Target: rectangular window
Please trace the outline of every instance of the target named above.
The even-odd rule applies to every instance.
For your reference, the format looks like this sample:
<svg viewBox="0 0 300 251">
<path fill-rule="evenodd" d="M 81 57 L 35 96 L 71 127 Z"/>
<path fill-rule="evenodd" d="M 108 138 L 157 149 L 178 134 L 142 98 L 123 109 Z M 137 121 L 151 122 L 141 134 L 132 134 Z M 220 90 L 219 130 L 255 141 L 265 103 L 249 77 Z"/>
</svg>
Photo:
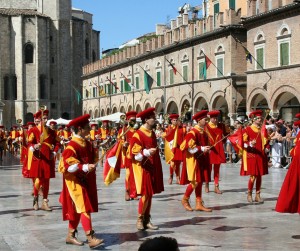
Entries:
<svg viewBox="0 0 300 251">
<path fill-rule="evenodd" d="M 256 66 L 256 70 L 259 70 L 263 68 L 264 64 L 264 50 L 263 48 L 259 48 L 257 49 L 256 50 L 256 57 L 257 61 Z"/>
<path fill-rule="evenodd" d="M 223 62 L 223 58 L 218 58 L 217 61 L 217 70 L 218 68 L 217 73 L 217 77 L 222 77 L 223 75 L 223 66 L 224 66 Z"/>
<path fill-rule="evenodd" d="M 235 0 L 229 0 L 229 9 L 231 9 L 235 10 Z"/>
<path fill-rule="evenodd" d="M 216 19 L 219 12 L 219 3 L 216 3 L 214 6 L 214 27 L 216 27 Z"/>
<path fill-rule="evenodd" d="M 289 64 L 289 43 L 285 42 L 286 43 L 281 43 L 280 46 L 280 66 L 290 65 Z"/>
<path fill-rule="evenodd" d="M 113 92 L 111 92 L 112 87 L 111 89 L 112 85 L 111 83 L 109 84 L 107 84 L 107 92 L 109 95 Z"/>
<path fill-rule="evenodd" d="M 117 82 L 114 82 L 115 86 L 113 87 L 114 91 L 114 93 L 117 93 L 117 87 L 116 89 L 117 85 Z"/>
<path fill-rule="evenodd" d="M 161 86 L 161 73 L 162 72 L 158 71 L 156 73 L 156 78 L 157 86 Z"/>
<path fill-rule="evenodd" d="M 170 85 L 174 84 L 174 74 L 173 69 L 170 69 L 169 72 L 170 81 Z"/>
<path fill-rule="evenodd" d="M 135 79 L 135 85 L 136 89 L 139 89 L 139 76 L 136 76 Z"/>
<path fill-rule="evenodd" d="M 120 84 L 121 86 L 121 92 L 125 91 L 124 90 L 124 80 L 121 80 Z"/>
<path fill-rule="evenodd" d="M 93 87 L 93 97 L 96 97 L 97 95 L 97 87 Z"/>
<path fill-rule="evenodd" d="M 200 62 L 199 65 L 199 80 L 204 79 L 203 71 L 204 63 L 205 62 Z"/>
<path fill-rule="evenodd" d="M 189 66 L 185 65 L 183 67 L 183 75 L 184 81 L 188 81 L 188 67 Z"/>
</svg>

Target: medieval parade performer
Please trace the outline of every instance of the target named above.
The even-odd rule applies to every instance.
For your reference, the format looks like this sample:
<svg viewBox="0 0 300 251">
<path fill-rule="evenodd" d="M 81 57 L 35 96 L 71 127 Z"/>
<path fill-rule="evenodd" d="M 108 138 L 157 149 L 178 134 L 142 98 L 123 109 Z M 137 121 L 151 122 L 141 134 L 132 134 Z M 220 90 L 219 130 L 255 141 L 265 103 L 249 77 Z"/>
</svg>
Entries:
<svg viewBox="0 0 300 251">
<path fill-rule="evenodd" d="M 206 109 L 195 114 L 192 119 L 197 121 L 197 123 L 187 134 L 183 142 L 180 147 L 184 152 L 185 156 L 183 163 L 182 173 L 181 178 L 181 184 L 184 185 L 188 184 L 186 191 L 182 199 L 182 204 L 184 208 L 188 211 L 193 211 L 193 210 L 189 202 L 190 196 L 195 189 L 196 200 L 196 204 L 195 211 L 201 211 L 210 212 L 213 210 L 205 207 L 202 198 L 202 186 L 204 181 L 206 180 L 209 173 L 210 164 L 209 163 L 209 152 L 210 148 L 209 144 L 208 137 L 204 129 L 206 124 L 206 120 L 208 111 Z"/>
<path fill-rule="evenodd" d="M 95 233 L 92 227 L 91 213 L 98 212 L 98 200 L 96 178 L 96 170 L 98 159 L 98 157 L 93 150 L 93 145 L 85 138 L 90 132 L 89 120 L 90 116 L 88 113 L 72 120 L 69 125 L 75 133 L 62 154 L 62 160 L 59 166 L 59 172 L 63 173 L 63 188 L 60 196 L 60 200 L 62 207 L 63 220 L 69 220 L 69 230 L 66 240 L 66 244 L 82 246 L 84 243 L 77 239 L 75 235 L 80 221 L 85 232 L 88 242 L 90 248 L 95 248 L 102 244 L 103 240 L 95 237 Z"/>
<path fill-rule="evenodd" d="M 243 176 L 249 175 L 250 177 L 248 183 L 248 194 L 247 199 L 249 203 L 253 203 L 252 194 L 255 181 L 256 183 L 256 191 L 255 202 L 263 203 L 263 201 L 260 196 L 262 181 L 262 176 L 268 174 L 268 162 L 267 158 L 268 146 L 268 137 L 266 129 L 264 123 L 263 124 L 262 111 L 260 110 L 255 110 L 249 114 L 249 118 L 252 119 L 252 125 L 246 127 L 243 131 L 243 136 L 244 148 L 241 168 L 240 175 Z"/>
<path fill-rule="evenodd" d="M 219 188 L 219 183 L 220 167 L 222 163 L 226 163 L 226 159 L 225 154 L 223 143 L 224 128 L 222 124 L 218 122 L 218 116 L 220 115 L 220 111 L 216 110 L 213 110 L 208 112 L 209 119 L 209 123 L 207 123 L 205 130 L 208 135 L 211 147 L 210 154 L 210 163 L 211 167 L 210 170 L 214 172 L 214 186 L 215 184 L 214 192 L 218 194 L 222 194 L 222 190 L 221 192 Z M 210 183 L 206 182 L 205 187 L 205 191 L 209 193 L 209 184 Z"/>
<path fill-rule="evenodd" d="M 172 184 L 173 180 L 173 175 L 175 171 L 176 177 L 176 181 L 178 185 L 180 182 L 180 166 L 183 160 L 183 155 L 181 149 L 180 151 L 180 146 L 183 141 L 184 137 L 186 133 L 186 129 L 181 126 L 181 122 L 179 120 L 179 115 L 177 114 L 171 114 L 169 117 L 171 124 L 166 130 L 163 136 L 165 140 L 165 153 L 166 163 L 170 164 L 170 173 L 169 184 Z"/>
<path fill-rule="evenodd" d="M 151 229 L 155 230 L 159 228 L 150 222 L 150 213 L 152 202 L 152 198 L 153 194 L 161 193 L 164 189 L 162 168 L 154 130 L 156 121 L 155 112 L 155 108 L 151 107 L 137 114 L 137 118 L 142 119 L 142 125 L 134 134 L 130 142 L 131 156 L 136 187 L 137 195 L 141 195 L 138 208 L 138 217 L 136 226 L 138 230 Z"/>
</svg>

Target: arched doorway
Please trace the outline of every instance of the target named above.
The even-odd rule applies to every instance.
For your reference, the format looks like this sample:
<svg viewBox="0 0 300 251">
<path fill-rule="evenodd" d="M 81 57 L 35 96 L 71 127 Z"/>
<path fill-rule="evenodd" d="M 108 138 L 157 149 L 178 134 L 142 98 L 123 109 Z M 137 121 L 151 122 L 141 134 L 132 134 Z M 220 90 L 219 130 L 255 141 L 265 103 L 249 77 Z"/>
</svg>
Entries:
<svg viewBox="0 0 300 251">
<path fill-rule="evenodd" d="M 105 112 L 103 108 L 101 111 L 101 117 L 104 116 L 105 116 Z"/>
<path fill-rule="evenodd" d="M 173 101 L 172 101 L 168 104 L 167 109 L 167 113 L 170 114 L 174 113 L 178 114 L 179 112 L 179 110 L 177 104 Z"/>
<path fill-rule="evenodd" d="M 130 104 L 128 107 L 128 111 L 132 111 L 132 106 Z"/>
<path fill-rule="evenodd" d="M 136 112 L 138 112 L 138 113 L 142 111 L 141 106 L 138 104 L 136 107 Z"/>
<path fill-rule="evenodd" d="M 270 108 L 269 107 L 267 100 L 263 95 L 259 93 L 254 96 L 253 97 L 250 104 L 250 108 L 251 110 L 247 112 L 251 112 L 251 111 L 259 109 L 259 110 L 263 110 L 263 111 Z"/>
<path fill-rule="evenodd" d="M 278 110 L 279 112 L 279 117 L 285 120 L 285 121 L 292 122 L 296 114 L 300 112 L 300 106 L 299 101 L 295 95 L 289 92 L 284 92 L 277 97 L 274 103 L 274 110 Z"/>
<path fill-rule="evenodd" d="M 228 110 L 229 112 L 228 105 L 226 100 L 223 96 L 219 96 L 215 98 L 212 105 L 212 110 L 219 110 L 221 113 L 221 120 L 224 121 L 229 118 L 228 115 Z"/>
<path fill-rule="evenodd" d="M 184 100 L 184 101 L 181 108 L 181 112 L 180 114 L 181 118 L 184 122 L 189 121 L 191 121 L 192 115 L 191 117 L 192 109 L 190 103 L 188 100 Z"/>
<path fill-rule="evenodd" d="M 195 107 L 194 105 L 193 113 L 195 114 L 200 111 L 204 110 L 208 110 L 208 104 L 204 98 L 203 97 L 199 97 L 195 102 Z"/>
<path fill-rule="evenodd" d="M 122 113 L 126 113 L 124 106 L 123 105 L 120 109 L 121 114 Z"/>
<path fill-rule="evenodd" d="M 112 111 L 114 113 L 118 112 L 117 111 L 117 108 L 115 106 Z"/>
</svg>

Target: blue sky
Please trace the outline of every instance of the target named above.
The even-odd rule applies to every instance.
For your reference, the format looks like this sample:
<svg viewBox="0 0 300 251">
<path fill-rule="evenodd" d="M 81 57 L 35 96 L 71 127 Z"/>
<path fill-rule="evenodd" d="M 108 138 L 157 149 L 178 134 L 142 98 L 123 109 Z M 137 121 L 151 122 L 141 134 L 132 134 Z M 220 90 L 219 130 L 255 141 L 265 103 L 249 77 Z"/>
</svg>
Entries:
<svg viewBox="0 0 300 251">
<path fill-rule="evenodd" d="M 72 6 L 93 14 L 93 29 L 100 31 L 100 48 L 104 50 L 111 48 L 118 47 L 125 42 L 150 32 L 155 32 L 155 28 L 156 24 L 165 24 L 172 19 L 176 18 L 178 14 L 178 8 L 186 3 L 190 4 L 192 6 L 201 5 L 202 0 L 147 0 L 149 1 L 141 0 L 72 0 Z"/>
</svg>

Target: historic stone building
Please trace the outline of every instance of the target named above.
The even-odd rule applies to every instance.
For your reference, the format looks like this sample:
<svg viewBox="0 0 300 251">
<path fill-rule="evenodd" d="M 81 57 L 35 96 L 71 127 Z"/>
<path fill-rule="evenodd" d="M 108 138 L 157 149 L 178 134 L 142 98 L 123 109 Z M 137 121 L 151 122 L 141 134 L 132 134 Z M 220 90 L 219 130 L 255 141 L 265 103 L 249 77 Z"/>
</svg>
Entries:
<svg viewBox="0 0 300 251">
<path fill-rule="evenodd" d="M 92 15 L 81 10 L 72 9 L 72 0 L 0 0 L 0 95 L 1 123 L 7 126 L 15 124 L 17 119 L 22 119 L 23 123 L 33 119 L 33 115 L 42 105 L 46 105 L 50 112 L 50 117 L 56 118 L 63 117 L 68 119 L 82 114 L 81 86 L 82 66 L 95 61 L 99 59 L 99 32 L 92 29 Z"/>
<path fill-rule="evenodd" d="M 91 114 L 93 118 L 120 111 L 125 112 L 133 109 L 139 111 L 151 106 L 155 106 L 159 113 L 178 113 L 185 114 L 194 113 L 202 109 L 217 109 L 222 111 L 223 119 L 245 115 L 253 109 L 271 109 L 274 116 L 279 115 L 285 119 L 292 119 L 293 115 L 299 111 L 299 94 L 295 87 L 299 82 L 299 37 L 299 12 L 300 4 L 291 0 L 256 1 L 210 0 L 203 3 L 203 17 L 190 19 L 187 9 L 180 13 L 176 20 L 171 20 L 170 27 L 163 25 L 157 25 L 155 35 L 145 36 L 137 45 L 123 48 L 96 62 L 85 66 L 83 70 L 83 112 Z"/>
</svg>

